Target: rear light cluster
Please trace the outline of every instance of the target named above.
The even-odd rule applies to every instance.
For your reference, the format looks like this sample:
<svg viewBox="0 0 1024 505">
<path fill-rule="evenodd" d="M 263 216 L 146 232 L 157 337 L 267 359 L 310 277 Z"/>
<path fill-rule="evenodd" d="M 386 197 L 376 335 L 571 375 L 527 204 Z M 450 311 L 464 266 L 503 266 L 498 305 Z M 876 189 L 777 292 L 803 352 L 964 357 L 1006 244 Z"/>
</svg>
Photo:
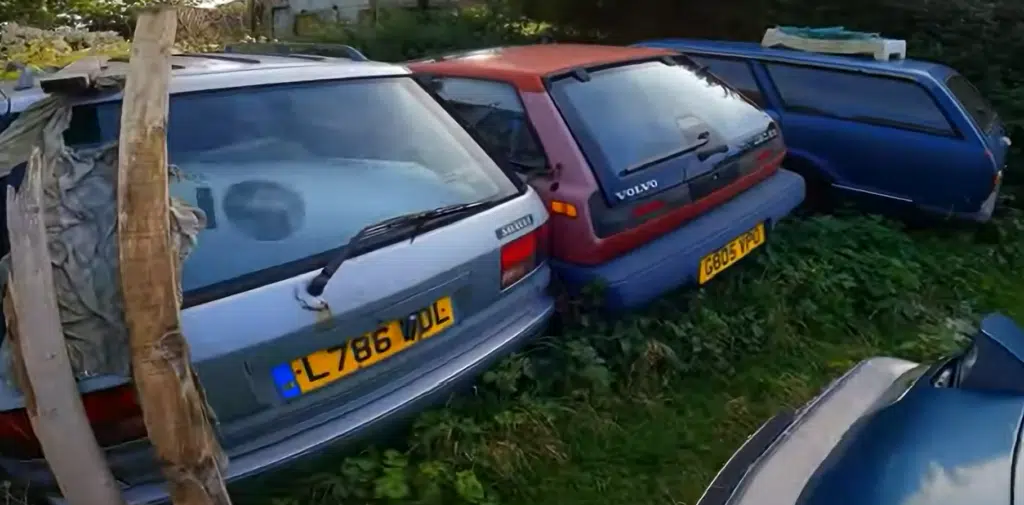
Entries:
<svg viewBox="0 0 1024 505">
<path fill-rule="evenodd" d="M 82 396 L 83 405 L 88 419 L 100 446 L 106 447 L 146 437 L 146 431 L 140 407 L 137 401 L 134 388 L 130 384 L 110 389 L 89 393 Z M 0 412 L 0 455 L 11 458 L 24 459 L 35 459 L 43 456 L 40 444 L 36 437 L 25 409 Z"/>
<path fill-rule="evenodd" d="M 545 222 L 538 227 L 526 234 L 502 246 L 500 252 L 500 278 L 501 288 L 505 289 L 511 286 L 539 267 L 547 258 L 547 253 L 549 241 L 549 224 Z"/>
</svg>

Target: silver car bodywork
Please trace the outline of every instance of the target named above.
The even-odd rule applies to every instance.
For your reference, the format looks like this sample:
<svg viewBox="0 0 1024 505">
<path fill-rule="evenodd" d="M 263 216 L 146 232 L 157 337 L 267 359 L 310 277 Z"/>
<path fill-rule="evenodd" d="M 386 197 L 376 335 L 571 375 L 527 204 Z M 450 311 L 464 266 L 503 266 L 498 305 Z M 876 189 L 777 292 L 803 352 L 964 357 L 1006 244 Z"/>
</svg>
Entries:
<svg viewBox="0 0 1024 505">
<path fill-rule="evenodd" d="M 414 241 L 402 240 L 348 259 L 330 281 L 321 297 L 329 309 L 328 319 L 302 305 L 302 293 L 323 264 L 299 274 L 185 308 L 182 313 L 182 329 L 190 344 L 193 362 L 219 420 L 218 434 L 230 460 L 226 477 L 232 483 L 358 438 L 367 431 L 444 399 L 454 387 L 543 330 L 554 309 L 547 291 L 550 274 L 545 261 L 510 287 L 501 288 L 501 247 L 538 230 L 547 220 L 546 208 L 530 187 L 520 184 L 518 192 L 498 205 L 418 235 Z M 451 298 L 456 323 L 441 334 L 337 382 L 294 398 L 283 398 L 272 377 L 275 367 L 320 349 L 328 348 L 373 330 L 385 322 L 408 318 L 441 297 Z M 175 94 L 287 83 L 382 77 L 408 78 L 408 70 L 394 65 L 323 58 L 240 55 L 176 55 L 170 93 Z M 168 496 L 147 441 L 139 440 L 104 449 L 128 504 L 166 503 Z M 44 460 L 21 460 L 0 456 L 0 468 L 13 478 L 46 490 L 51 503 L 62 503 Z M 18 113 L 43 95 L 38 88 L 10 93 L 11 112 Z M 125 377 L 95 377 L 80 382 L 83 393 L 126 383 Z M 21 395 L 11 389 L 0 389 L 0 411 L 23 407 Z M 324 114 L 344 114 L 325 103 Z M 496 233 L 512 223 L 519 223 L 510 233 Z M 321 223 L 317 233 L 330 233 Z"/>
</svg>

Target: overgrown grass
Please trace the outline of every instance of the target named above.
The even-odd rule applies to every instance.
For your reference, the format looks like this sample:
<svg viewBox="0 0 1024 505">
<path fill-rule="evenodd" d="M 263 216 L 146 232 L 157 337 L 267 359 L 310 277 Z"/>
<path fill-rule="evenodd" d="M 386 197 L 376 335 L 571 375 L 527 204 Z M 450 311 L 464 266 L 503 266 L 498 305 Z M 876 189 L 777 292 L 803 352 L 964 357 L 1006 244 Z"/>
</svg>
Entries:
<svg viewBox="0 0 1024 505">
<path fill-rule="evenodd" d="M 925 362 L 957 349 L 963 342 L 962 332 L 988 311 L 997 309 L 1024 320 L 1024 218 L 1010 195 L 1001 214 L 991 226 L 957 231 L 908 231 L 881 218 L 821 216 L 786 221 L 770 237 L 769 248 L 700 290 L 678 293 L 624 320 L 608 323 L 583 310 L 562 335 L 548 337 L 489 371 L 472 394 L 456 397 L 448 407 L 421 415 L 407 437 L 343 460 L 321 462 L 309 473 L 289 475 L 266 489 L 239 491 L 241 503 L 312 504 L 352 503 L 487 504 L 692 504 L 728 456 L 759 424 L 785 405 L 798 406 L 857 361 L 873 355 L 894 355 Z"/>
</svg>

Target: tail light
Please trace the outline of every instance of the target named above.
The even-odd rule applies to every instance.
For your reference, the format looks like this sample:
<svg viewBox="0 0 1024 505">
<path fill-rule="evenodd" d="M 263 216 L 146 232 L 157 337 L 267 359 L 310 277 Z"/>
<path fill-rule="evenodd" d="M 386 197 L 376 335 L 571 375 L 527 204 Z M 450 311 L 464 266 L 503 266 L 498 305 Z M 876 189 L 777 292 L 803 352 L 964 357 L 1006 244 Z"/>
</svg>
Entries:
<svg viewBox="0 0 1024 505">
<path fill-rule="evenodd" d="M 500 266 L 501 288 L 505 289 L 511 286 L 536 269 L 546 260 L 549 240 L 548 234 L 549 232 L 548 223 L 544 221 L 542 225 L 523 236 L 503 245 L 500 252 Z"/>
<path fill-rule="evenodd" d="M 110 389 L 89 393 L 82 396 L 83 406 L 98 443 L 103 447 L 110 446 L 146 437 L 146 431 L 140 408 L 136 399 L 134 388 L 130 384 Z M 43 456 L 40 444 L 36 437 L 25 409 L 0 412 L 0 454 L 6 457 L 22 459 L 35 459 Z"/>
</svg>

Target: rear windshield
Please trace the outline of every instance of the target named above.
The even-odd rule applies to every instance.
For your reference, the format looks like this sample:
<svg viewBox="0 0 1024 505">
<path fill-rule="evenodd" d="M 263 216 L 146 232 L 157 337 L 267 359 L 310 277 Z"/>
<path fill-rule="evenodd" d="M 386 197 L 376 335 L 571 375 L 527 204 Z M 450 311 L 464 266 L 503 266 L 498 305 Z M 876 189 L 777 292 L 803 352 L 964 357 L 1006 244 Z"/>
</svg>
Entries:
<svg viewBox="0 0 1024 505">
<path fill-rule="evenodd" d="M 470 137 L 414 80 L 405 77 L 281 85 L 176 95 L 169 101 L 168 156 L 182 175 L 170 185 L 172 194 L 206 211 L 209 223 L 183 268 L 183 288 L 186 293 L 287 264 L 316 268 L 308 260 L 340 247 L 362 227 L 400 214 L 515 195 L 519 189 Z M 114 140 L 118 134 L 120 105 L 112 103 L 76 108 L 65 140 L 72 145 L 88 145 Z"/>
<path fill-rule="evenodd" d="M 960 103 L 972 118 L 978 127 L 986 133 L 990 130 L 996 117 L 996 112 L 975 86 L 966 78 L 959 74 L 954 74 L 948 78 L 946 83 L 949 90 Z"/>
<path fill-rule="evenodd" d="M 694 119 L 711 126 L 722 138 L 733 140 L 764 131 L 770 119 L 738 93 L 707 72 L 701 72 L 688 65 L 669 65 L 659 60 L 619 66 L 592 73 L 589 81 L 570 77 L 558 80 L 551 86 L 551 93 L 592 164 L 601 165 L 615 174 L 678 150 L 693 139 L 687 139 L 687 132 Z"/>
</svg>

